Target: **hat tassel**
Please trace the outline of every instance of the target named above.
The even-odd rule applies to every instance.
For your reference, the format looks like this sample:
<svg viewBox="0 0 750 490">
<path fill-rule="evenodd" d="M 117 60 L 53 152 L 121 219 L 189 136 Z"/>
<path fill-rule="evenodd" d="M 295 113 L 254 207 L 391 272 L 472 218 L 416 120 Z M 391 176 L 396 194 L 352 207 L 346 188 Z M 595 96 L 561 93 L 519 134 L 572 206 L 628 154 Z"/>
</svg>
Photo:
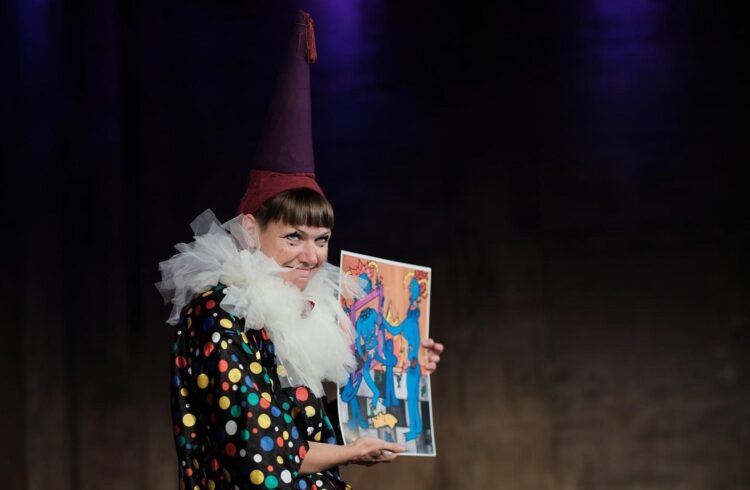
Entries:
<svg viewBox="0 0 750 490">
<path fill-rule="evenodd" d="M 305 14 L 306 18 L 306 58 L 307 62 L 311 64 L 317 62 L 317 53 L 315 41 L 314 23 L 311 16 L 309 14 Z"/>
</svg>

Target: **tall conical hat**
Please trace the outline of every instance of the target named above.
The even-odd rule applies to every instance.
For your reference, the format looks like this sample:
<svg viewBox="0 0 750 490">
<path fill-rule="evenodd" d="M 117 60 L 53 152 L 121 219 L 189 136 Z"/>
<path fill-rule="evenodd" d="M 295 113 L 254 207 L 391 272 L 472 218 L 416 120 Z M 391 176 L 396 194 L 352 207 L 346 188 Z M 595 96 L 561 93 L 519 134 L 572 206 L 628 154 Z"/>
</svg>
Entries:
<svg viewBox="0 0 750 490">
<path fill-rule="evenodd" d="M 239 213 L 255 213 L 266 200 L 283 191 L 298 188 L 308 188 L 324 195 L 315 179 L 311 121 L 310 78 L 309 65 L 317 60 L 313 22 L 309 14 L 300 10 L 297 14 L 288 54 L 283 63 L 266 119 L 264 129 L 249 176 L 247 189 L 239 205 Z"/>
</svg>

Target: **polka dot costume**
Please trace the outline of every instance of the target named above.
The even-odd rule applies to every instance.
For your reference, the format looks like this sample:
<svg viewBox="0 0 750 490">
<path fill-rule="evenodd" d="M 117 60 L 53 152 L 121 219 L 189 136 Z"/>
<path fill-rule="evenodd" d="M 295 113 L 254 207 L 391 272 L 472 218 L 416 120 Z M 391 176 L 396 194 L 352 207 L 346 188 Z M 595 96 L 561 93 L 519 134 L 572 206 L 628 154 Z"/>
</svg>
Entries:
<svg viewBox="0 0 750 490">
<path fill-rule="evenodd" d="M 298 473 L 309 448 L 308 441 L 337 443 L 333 426 L 324 409 L 324 403 L 305 387 L 282 388 L 274 356 L 274 348 L 265 329 L 244 331 L 244 320 L 233 317 L 218 306 L 224 296 L 224 285 L 219 285 L 199 295 L 186 307 L 176 328 L 172 357 L 171 401 L 174 436 L 178 458 L 179 488 L 187 490 L 202 489 L 248 489 L 252 488 L 317 490 L 350 488 L 333 469 L 303 477 Z"/>
</svg>

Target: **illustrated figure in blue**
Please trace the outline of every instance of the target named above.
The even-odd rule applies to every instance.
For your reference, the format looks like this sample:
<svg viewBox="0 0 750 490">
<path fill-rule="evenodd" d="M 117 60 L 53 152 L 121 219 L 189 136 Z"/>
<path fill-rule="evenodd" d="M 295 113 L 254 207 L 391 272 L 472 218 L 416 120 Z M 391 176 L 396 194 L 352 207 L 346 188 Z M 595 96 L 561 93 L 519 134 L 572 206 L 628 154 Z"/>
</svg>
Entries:
<svg viewBox="0 0 750 490">
<path fill-rule="evenodd" d="M 363 359 L 362 374 L 366 383 L 371 390 L 373 394 L 370 405 L 373 411 L 377 405 L 377 402 L 381 395 L 379 390 L 371 375 L 371 365 L 378 347 L 377 336 L 378 331 L 377 322 L 379 315 L 373 308 L 368 307 L 362 310 L 356 321 L 356 347 L 358 355 Z"/>
<path fill-rule="evenodd" d="M 407 392 L 407 410 L 410 429 L 404 436 L 407 441 L 415 439 L 420 435 L 423 430 L 419 404 L 419 383 L 421 375 L 421 368 L 419 362 L 419 352 L 421 341 L 419 326 L 420 310 L 419 305 L 420 285 L 416 278 L 412 277 L 408 285 L 409 295 L 409 305 L 406 317 L 399 325 L 391 325 L 386 318 L 382 315 L 382 325 L 393 335 L 402 335 L 407 344 L 407 365 L 406 370 Z"/>
<path fill-rule="evenodd" d="M 393 367 L 398 363 L 398 359 L 394 352 L 393 341 L 392 339 L 387 339 L 385 343 L 384 356 L 382 357 L 376 354 L 376 359 L 386 367 L 385 372 L 385 393 L 383 401 L 385 407 L 398 406 L 399 402 L 396 396 L 394 386 L 394 382 Z"/>
<path fill-rule="evenodd" d="M 341 392 L 341 400 L 349 405 L 351 416 L 348 422 L 349 427 L 353 430 L 358 426 L 364 429 L 368 428 L 368 423 L 366 419 L 362 417 L 358 401 L 356 396 L 363 377 L 361 371 L 358 370 L 350 374 L 348 381 Z"/>
</svg>

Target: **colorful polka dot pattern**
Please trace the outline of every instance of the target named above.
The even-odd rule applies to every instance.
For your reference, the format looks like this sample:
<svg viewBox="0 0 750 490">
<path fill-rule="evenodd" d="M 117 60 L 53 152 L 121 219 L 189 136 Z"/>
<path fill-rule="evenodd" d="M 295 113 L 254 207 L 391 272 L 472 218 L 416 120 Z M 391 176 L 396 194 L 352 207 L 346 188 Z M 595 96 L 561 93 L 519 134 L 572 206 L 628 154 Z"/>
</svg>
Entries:
<svg viewBox="0 0 750 490">
<path fill-rule="evenodd" d="M 281 387 L 275 363 L 273 345 L 264 329 L 243 332 L 243 320 L 233 317 L 219 307 L 226 288 L 220 284 L 196 297 L 186 308 L 177 327 L 172 357 L 172 375 L 171 398 L 174 435 L 178 457 L 180 489 L 244 489 L 248 488 L 317 490 L 330 489 L 343 489 L 348 487 L 333 470 L 306 476 L 299 476 L 300 467 L 308 449 L 308 441 L 336 443 L 334 428 L 324 409 L 324 404 L 305 387 L 285 389 Z"/>
</svg>

